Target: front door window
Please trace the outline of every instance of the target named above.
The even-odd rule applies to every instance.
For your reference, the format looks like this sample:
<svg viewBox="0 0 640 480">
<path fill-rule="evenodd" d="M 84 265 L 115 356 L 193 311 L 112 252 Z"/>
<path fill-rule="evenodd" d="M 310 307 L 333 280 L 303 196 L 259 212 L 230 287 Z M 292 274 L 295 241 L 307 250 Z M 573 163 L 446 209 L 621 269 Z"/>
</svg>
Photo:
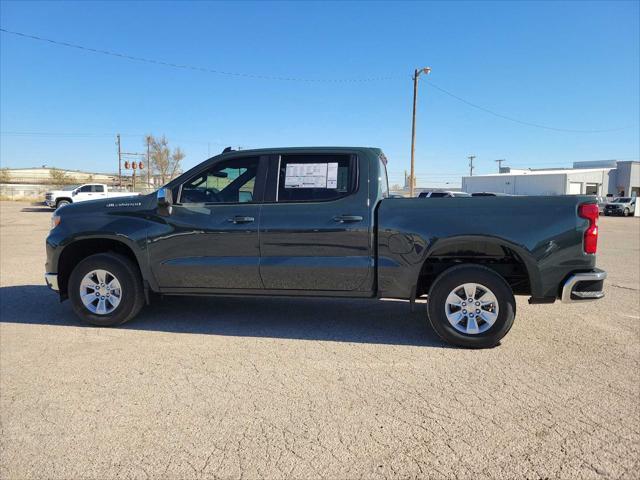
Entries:
<svg viewBox="0 0 640 480">
<path fill-rule="evenodd" d="M 193 203 L 213 204 L 218 203 L 249 203 L 254 201 L 255 182 L 259 160 L 256 156 L 222 162 L 205 171 L 198 174 L 183 185 L 181 194 L 180 203 L 186 204 Z"/>
</svg>

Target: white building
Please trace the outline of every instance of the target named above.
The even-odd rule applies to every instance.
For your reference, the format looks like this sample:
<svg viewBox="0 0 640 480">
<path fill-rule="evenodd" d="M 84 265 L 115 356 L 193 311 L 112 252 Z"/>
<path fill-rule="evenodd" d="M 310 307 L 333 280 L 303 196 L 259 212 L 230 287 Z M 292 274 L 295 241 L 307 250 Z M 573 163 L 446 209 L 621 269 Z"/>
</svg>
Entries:
<svg viewBox="0 0 640 480">
<path fill-rule="evenodd" d="M 52 170 L 54 169 L 49 167 L 35 167 L 31 168 L 3 168 L 3 176 L 6 183 L 19 184 L 44 184 L 51 183 Z M 117 174 L 100 173 L 65 169 L 56 169 L 67 178 L 70 184 L 91 182 L 113 184 L 117 181 Z"/>
<path fill-rule="evenodd" d="M 478 192 L 488 192 L 503 193 L 515 195 L 563 195 L 570 194 L 611 195 L 615 196 L 622 195 L 640 196 L 640 162 L 634 161 L 617 161 L 613 160 L 601 162 L 575 162 L 572 169 L 549 169 L 543 170 L 503 168 L 499 174 L 482 175 L 462 177 L 462 190 L 469 193 Z"/>
</svg>

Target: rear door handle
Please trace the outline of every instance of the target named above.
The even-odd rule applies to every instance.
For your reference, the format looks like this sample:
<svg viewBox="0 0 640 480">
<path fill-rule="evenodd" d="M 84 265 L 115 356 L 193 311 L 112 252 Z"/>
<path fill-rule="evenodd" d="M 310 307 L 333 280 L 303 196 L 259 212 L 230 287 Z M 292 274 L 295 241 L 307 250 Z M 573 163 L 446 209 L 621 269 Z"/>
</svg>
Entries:
<svg viewBox="0 0 640 480">
<path fill-rule="evenodd" d="M 233 217 L 228 219 L 228 222 L 234 223 L 235 224 L 250 223 L 255 221 L 254 217 L 244 216 L 235 216 Z"/>
<path fill-rule="evenodd" d="M 333 220 L 340 223 L 352 223 L 364 221 L 362 216 L 350 215 L 339 215 L 335 217 L 334 216 Z"/>
</svg>

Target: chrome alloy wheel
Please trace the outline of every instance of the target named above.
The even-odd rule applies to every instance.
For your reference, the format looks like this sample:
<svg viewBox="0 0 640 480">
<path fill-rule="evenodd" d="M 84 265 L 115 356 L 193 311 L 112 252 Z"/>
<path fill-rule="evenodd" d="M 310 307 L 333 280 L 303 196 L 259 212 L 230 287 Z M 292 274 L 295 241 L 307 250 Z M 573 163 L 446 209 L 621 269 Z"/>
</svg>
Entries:
<svg viewBox="0 0 640 480">
<path fill-rule="evenodd" d="M 497 299 L 494 293 L 489 289 L 481 284 L 471 283 L 465 283 L 453 289 L 449 294 L 446 300 L 445 307 L 445 313 L 448 320 L 453 327 L 460 332 L 471 335 L 475 335 L 480 334 L 490 329 L 497 319 L 499 311 L 499 307 Z"/>
<path fill-rule="evenodd" d="M 122 291 L 120 283 L 116 277 L 111 273 L 105 270 L 99 269 L 91 271 L 84 276 L 80 284 L 80 297 L 83 304 L 92 314 L 105 315 L 112 313 L 118 306 L 122 299 Z"/>
</svg>

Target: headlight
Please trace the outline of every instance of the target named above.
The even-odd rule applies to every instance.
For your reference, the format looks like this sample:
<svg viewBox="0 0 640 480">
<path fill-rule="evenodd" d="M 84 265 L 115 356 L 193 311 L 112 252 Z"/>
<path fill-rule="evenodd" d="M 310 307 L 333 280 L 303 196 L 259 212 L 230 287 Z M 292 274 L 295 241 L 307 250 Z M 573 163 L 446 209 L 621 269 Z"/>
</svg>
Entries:
<svg viewBox="0 0 640 480">
<path fill-rule="evenodd" d="M 53 229 L 58 226 L 61 222 L 61 217 L 57 214 L 54 213 L 51 218 L 51 229 Z"/>
</svg>

